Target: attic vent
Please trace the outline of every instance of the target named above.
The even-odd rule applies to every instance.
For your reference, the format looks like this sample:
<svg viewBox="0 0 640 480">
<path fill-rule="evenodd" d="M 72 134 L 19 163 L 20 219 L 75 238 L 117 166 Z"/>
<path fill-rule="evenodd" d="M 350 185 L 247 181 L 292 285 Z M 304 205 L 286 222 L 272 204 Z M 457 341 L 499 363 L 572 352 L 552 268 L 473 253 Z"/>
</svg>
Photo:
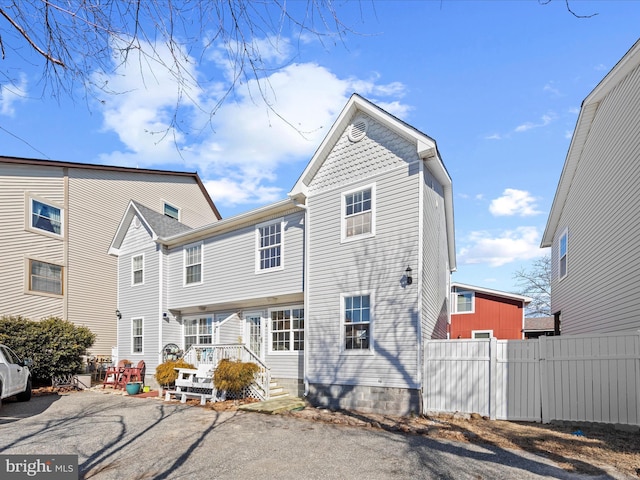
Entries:
<svg viewBox="0 0 640 480">
<path fill-rule="evenodd" d="M 368 124 L 365 119 L 359 119 L 350 125 L 348 136 L 349 140 L 353 142 L 357 142 L 361 140 L 365 137 L 367 130 Z"/>
<path fill-rule="evenodd" d="M 133 220 L 133 225 L 135 229 L 136 229 L 140 228 L 141 224 L 140 220 L 136 215 Z"/>
</svg>

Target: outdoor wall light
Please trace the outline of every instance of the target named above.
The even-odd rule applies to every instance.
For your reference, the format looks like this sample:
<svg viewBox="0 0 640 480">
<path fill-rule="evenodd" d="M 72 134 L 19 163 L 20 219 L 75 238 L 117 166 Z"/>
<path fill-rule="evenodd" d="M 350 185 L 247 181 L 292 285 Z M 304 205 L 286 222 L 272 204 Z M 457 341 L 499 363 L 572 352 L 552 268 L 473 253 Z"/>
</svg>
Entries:
<svg viewBox="0 0 640 480">
<path fill-rule="evenodd" d="M 165 321 L 169 321 L 169 314 L 167 312 L 163 312 L 162 316 Z"/>
<path fill-rule="evenodd" d="M 116 309 L 115 313 L 118 320 L 120 320 L 122 317 L 122 315 L 120 311 L 118 310 L 120 309 Z"/>
<path fill-rule="evenodd" d="M 411 274 L 412 274 L 412 270 L 410 266 L 408 266 L 405 271 L 406 277 L 406 283 L 407 285 L 411 285 L 413 280 Z"/>
</svg>

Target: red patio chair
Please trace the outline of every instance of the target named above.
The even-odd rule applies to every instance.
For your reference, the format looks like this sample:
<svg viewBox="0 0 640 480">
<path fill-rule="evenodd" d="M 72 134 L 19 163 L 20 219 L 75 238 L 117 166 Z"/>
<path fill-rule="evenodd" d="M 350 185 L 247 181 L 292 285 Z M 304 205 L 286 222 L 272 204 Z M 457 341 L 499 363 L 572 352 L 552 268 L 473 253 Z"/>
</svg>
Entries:
<svg viewBox="0 0 640 480">
<path fill-rule="evenodd" d="M 116 389 L 120 382 L 126 360 L 120 360 L 116 367 L 112 366 L 108 367 L 106 371 L 105 376 L 103 383 L 103 389 L 107 385 L 113 385 Z"/>
</svg>

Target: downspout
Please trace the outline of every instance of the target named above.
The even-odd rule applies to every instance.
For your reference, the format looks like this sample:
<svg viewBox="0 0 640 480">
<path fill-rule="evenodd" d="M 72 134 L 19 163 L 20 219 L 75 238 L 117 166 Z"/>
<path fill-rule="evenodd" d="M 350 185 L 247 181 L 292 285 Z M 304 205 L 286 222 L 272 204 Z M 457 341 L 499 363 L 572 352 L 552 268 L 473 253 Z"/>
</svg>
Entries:
<svg viewBox="0 0 640 480">
<path fill-rule="evenodd" d="M 157 362 L 159 366 L 162 362 L 163 348 L 163 320 L 164 322 L 163 313 L 163 286 L 164 282 L 163 273 L 163 248 L 164 248 L 161 244 L 157 243 L 158 248 L 159 262 L 158 275 L 159 273 L 159 285 L 158 306 L 159 310 L 158 314 L 159 322 L 158 334 L 159 336 L 158 341 L 159 343 L 158 348 L 158 352 Z"/>
<path fill-rule="evenodd" d="M 309 294 L 308 289 L 308 250 L 309 228 L 309 210 L 307 206 L 295 201 L 295 206 L 305 210 L 304 221 L 303 259 L 303 292 L 305 317 L 304 328 L 304 342 L 303 365 L 303 379 L 304 389 L 303 396 L 307 397 L 309 393 L 308 366 L 308 345 L 309 335 L 308 330 L 309 326 L 308 317 Z"/>
</svg>

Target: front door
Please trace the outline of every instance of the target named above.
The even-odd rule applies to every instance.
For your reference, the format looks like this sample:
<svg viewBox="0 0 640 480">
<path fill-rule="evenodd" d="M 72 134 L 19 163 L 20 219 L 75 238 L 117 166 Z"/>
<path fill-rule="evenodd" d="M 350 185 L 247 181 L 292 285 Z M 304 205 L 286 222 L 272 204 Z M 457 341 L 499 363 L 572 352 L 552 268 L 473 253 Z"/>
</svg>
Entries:
<svg viewBox="0 0 640 480">
<path fill-rule="evenodd" d="M 262 360 L 264 360 L 264 345 L 263 322 L 261 314 L 257 313 L 255 314 L 246 314 L 245 319 L 247 332 L 248 344 L 249 348 Z"/>
</svg>

